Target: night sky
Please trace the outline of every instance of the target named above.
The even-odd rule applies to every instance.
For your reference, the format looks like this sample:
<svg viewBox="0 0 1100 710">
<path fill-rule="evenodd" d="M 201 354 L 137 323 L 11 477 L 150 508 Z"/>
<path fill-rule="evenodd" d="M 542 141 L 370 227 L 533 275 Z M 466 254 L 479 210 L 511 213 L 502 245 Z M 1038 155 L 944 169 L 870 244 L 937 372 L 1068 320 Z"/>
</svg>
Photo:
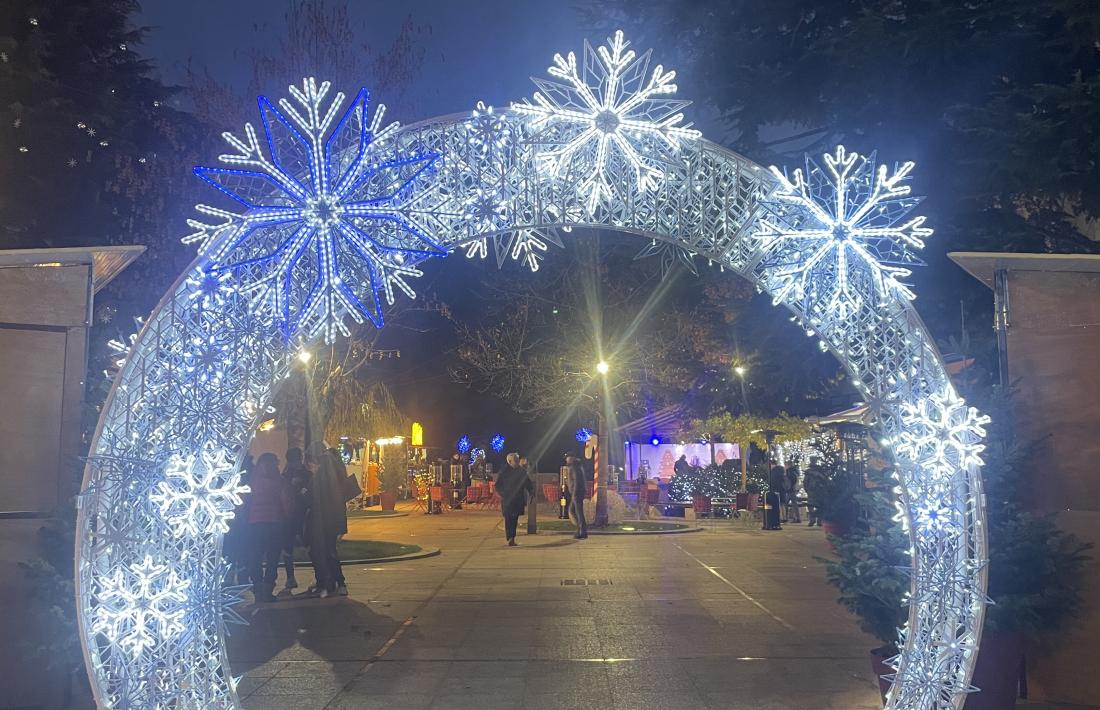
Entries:
<svg viewBox="0 0 1100 710">
<path fill-rule="evenodd" d="M 420 0 L 413 5 L 388 2 L 350 2 L 358 40 L 371 46 L 388 47 L 406 16 L 423 28 L 424 59 L 419 77 L 410 88 L 407 103 L 415 107 L 415 115 L 388 113 L 387 117 L 404 123 L 472 109 L 480 99 L 501 107 L 532 93 L 531 75 L 543 75 L 555 52 L 581 49 L 585 36 L 603 36 L 582 27 L 571 5 L 497 0 L 467 3 L 438 0 Z M 252 73 L 246 58 L 250 50 L 273 51 L 286 33 L 285 13 L 290 3 L 254 0 L 178 2 L 174 0 L 144 0 L 138 22 L 150 28 L 143 52 L 155 61 L 165 82 L 185 85 L 187 65 L 207 68 L 216 76 L 244 89 Z M 427 443 L 447 446 L 462 433 L 504 432 L 509 440 L 508 449 L 523 448 L 541 435 L 540 426 L 518 422 L 502 402 L 469 391 L 450 380 L 446 365 L 454 342 L 448 325 L 428 318 L 417 326 L 427 327 L 428 333 L 411 333 L 393 327 L 384 344 L 402 349 L 402 359 L 377 364 L 407 414 L 425 425 Z M 493 266 L 456 263 L 457 259 L 448 262 L 445 270 L 434 264 L 417 286 L 419 292 L 439 291 L 444 282 L 460 285 L 440 295 L 450 300 L 460 298 L 462 284 L 473 284 L 481 277 L 477 269 Z M 564 444 L 572 439 L 571 429 L 561 434 Z M 274 95 L 281 95 L 279 86 L 269 88 Z"/>
<path fill-rule="evenodd" d="M 404 123 L 472 109 L 479 99 L 501 107 L 532 93 L 531 75 L 543 75 L 555 52 L 580 49 L 586 35 L 602 36 L 582 27 L 570 2 L 550 3 L 521 0 L 480 0 L 476 2 L 455 2 L 448 0 L 418 0 L 413 4 L 359 0 L 350 3 L 359 38 L 370 46 L 387 47 L 407 16 L 426 29 L 424 62 L 419 80 L 411 88 L 422 115 L 390 117 Z M 170 82 L 182 83 L 188 61 L 205 66 L 220 77 L 244 84 L 250 72 L 240 59 L 249 48 L 275 47 L 285 32 L 284 14 L 289 3 L 269 0 L 190 0 L 143 0 L 139 21 L 151 27 L 144 50 L 159 64 L 163 77 Z"/>
</svg>

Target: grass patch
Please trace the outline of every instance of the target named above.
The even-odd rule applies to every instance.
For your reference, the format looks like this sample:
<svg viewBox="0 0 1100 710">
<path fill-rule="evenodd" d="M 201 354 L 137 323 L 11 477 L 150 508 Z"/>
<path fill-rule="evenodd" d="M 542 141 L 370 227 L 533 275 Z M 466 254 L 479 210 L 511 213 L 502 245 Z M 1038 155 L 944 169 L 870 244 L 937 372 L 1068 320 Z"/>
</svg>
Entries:
<svg viewBox="0 0 1100 710">
<path fill-rule="evenodd" d="M 658 521 L 625 521 L 620 523 L 610 524 L 606 527 L 597 529 L 590 526 L 590 532 L 602 534 L 634 534 L 640 532 L 668 532 L 687 529 L 691 527 L 689 524 Z M 568 532 L 572 533 L 576 531 L 576 526 L 570 521 L 560 520 L 538 521 L 539 530 L 551 532 Z"/>
<path fill-rule="evenodd" d="M 423 549 L 419 546 L 385 541 L 369 540 L 342 540 L 336 543 L 341 560 L 378 559 L 416 553 Z M 295 549 L 295 562 L 309 562 L 309 554 L 307 549 L 299 547 Z"/>
</svg>

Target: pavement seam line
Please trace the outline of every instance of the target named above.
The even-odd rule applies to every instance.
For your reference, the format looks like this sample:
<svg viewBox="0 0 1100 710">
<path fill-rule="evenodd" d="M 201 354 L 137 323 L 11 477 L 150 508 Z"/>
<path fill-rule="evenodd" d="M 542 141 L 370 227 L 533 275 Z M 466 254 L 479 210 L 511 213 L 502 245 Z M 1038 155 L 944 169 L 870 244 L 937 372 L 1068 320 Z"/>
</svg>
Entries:
<svg viewBox="0 0 1100 710">
<path fill-rule="evenodd" d="M 778 616 L 738 586 L 726 578 L 713 567 L 705 563 L 693 554 L 684 549 L 682 546 L 674 542 L 672 544 L 705 569 L 724 583 L 736 591 L 748 601 L 757 607 L 767 615 L 790 631 L 795 632 L 796 630 L 793 626 Z"/>
<path fill-rule="evenodd" d="M 414 622 L 419 612 L 425 608 L 438 594 L 441 589 L 448 583 L 476 552 L 490 535 L 496 531 L 501 522 L 486 532 L 479 544 L 473 547 L 463 560 L 437 585 L 430 596 L 418 605 L 410 616 L 406 618 L 392 636 L 379 650 L 376 654 L 366 661 L 364 668 L 352 678 L 325 704 L 324 708 L 329 708 L 354 681 L 368 672 L 373 665 L 381 660 L 382 656 L 391 648 Z"/>
</svg>

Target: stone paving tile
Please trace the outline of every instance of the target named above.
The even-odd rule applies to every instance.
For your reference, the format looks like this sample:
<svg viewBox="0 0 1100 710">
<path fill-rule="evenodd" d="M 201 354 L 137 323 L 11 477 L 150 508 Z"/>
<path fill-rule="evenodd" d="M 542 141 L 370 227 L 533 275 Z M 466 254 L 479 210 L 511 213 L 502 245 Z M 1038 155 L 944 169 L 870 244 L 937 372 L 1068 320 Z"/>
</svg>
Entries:
<svg viewBox="0 0 1100 710">
<path fill-rule="evenodd" d="M 332 699 L 327 705 L 319 706 L 302 706 L 313 708 L 322 707 L 326 710 L 428 710 L 436 697 L 432 693 L 419 694 L 404 694 L 398 695 L 378 694 L 368 689 L 358 693 L 343 693 Z"/>
<path fill-rule="evenodd" d="M 788 526 L 783 534 L 764 535 L 750 525 L 715 525 L 705 533 L 630 538 L 598 537 L 580 543 L 555 535 L 520 536 L 521 548 L 504 547 L 497 514 L 461 511 L 440 518 L 420 515 L 380 520 L 350 520 L 348 536 L 387 539 L 444 548 L 439 557 L 390 565 L 347 567 L 351 597 L 326 601 L 298 599 L 244 611 L 254 625 L 234 634 L 229 649 L 234 672 L 246 674 L 240 685 L 245 707 L 430 709 L 563 708 L 811 708 L 859 710 L 880 706 L 865 651 L 875 645 L 836 602 L 815 555 L 828 554 L 821 532 Z M 611 586 L 562 586 L 561 579 L 611 579 Z"/>
</svg>

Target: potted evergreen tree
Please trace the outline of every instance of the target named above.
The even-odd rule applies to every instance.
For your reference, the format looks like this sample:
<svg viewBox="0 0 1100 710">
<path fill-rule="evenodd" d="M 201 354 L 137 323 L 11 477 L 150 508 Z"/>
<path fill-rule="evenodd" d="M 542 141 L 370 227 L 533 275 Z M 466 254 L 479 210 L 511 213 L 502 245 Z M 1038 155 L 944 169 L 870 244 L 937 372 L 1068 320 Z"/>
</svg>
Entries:
<svg viewBox="0 0 1100 710">
<path fill-rule="evenodd" d="M 396 500 L 407 482 L 408 472 L 408 465 L 407 454 L 404 446 L 391 446 L 385 447 L 379 478 L 380 490 L 380 501 L 382 510 L 391 511 L 395 509 Z"/>
<path fill-rule="evenodd" d="M 828 580 L 840 593 L 839 601 L 859 619 L 861 629 L 876 638 L 880 645 L 870 650 L 872 668 L 884 697 L 890 684 L 881 677 L 893 671 L 884 662 L 897 653 L 898 630 L 906 623 L 907 610 L 902 601 L 910 589 L 910 579 L 906 572 L 912 560 L 907 556 L 908 539 L 900 524 L 894 520 L 896 513 L 891 486 L 886 485 L 886 474 L 881 471 L 871 471 L 868 478 L 879 485 L 856 494 L 846 493 L 857 512 L 853 521 L 842 534 L 829 536 L 836 556 L 831 559 L 824 559 Z"/>
<path fill-rule="evenodd" d="M 1057 528 L 1052 517 L 1035 515 L 1022 510 L 1016 500 L 1025 452 L 1003 445 L 1006 416 L 1000 417 L 1001 431 L 991 427 L 983 477 L 987 494 L 987 525 L 990 553 L 988 594 L 994 602 L 987 607 L 986 621 L 972 684 L 982 690 L 966 699 L 965 710 L 1002 710 L 1015 704 L 1024 645 L 1065 624 L 1079 612 L 1083 568 L 1089 546 Z M 859 511 L 856 523 L 845 533 L 832 538 L 836 557 L 825 561 L 828 579 L 840 591 L 840 601 L 859 618 L 861 627 L 883 644 L 872 651 L 872 664 L 878 677 L 890 670 L 881 661 L 897 652 L 897 631 L 906 621 L 907 609 L 900 603 L 911 583 L 906 571 L 912 560 L 905 554 L 909 541 L 896 517 L 891 482 L 885 471 L 871 469 L 867 478 L 878 486 L 853 495 Z M 884 693 L 887 684 L 879 681 Z"/>
</svg>

